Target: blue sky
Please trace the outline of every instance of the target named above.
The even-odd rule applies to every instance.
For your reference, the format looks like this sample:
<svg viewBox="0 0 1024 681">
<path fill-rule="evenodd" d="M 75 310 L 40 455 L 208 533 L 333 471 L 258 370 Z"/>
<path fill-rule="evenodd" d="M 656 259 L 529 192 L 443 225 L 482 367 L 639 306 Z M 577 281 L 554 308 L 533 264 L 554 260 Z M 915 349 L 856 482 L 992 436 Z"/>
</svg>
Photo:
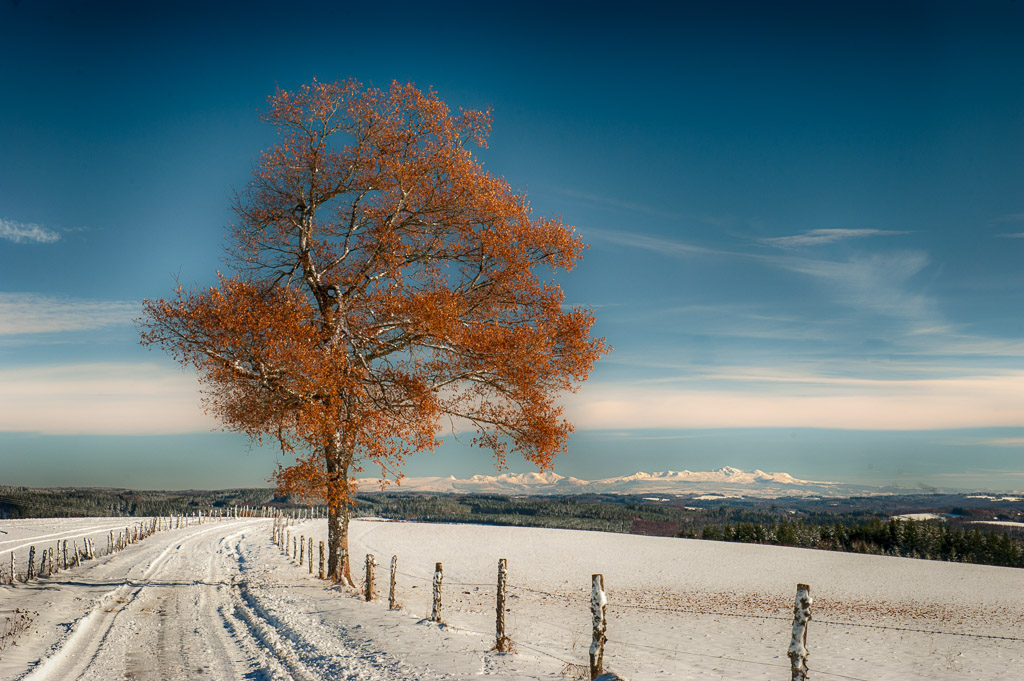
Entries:
<svg viewBox="0 0 1024 681">
<path fill-rule="evenodd" d="M 582 265 L 560 280 L 570 302 L 594 307 L 597 333 L 614 345 L 581 392 L 564 402 L 578 430 L 555 472 L 589 478 L 656 470 L 758 467 L 806 478 L 918 487 L 1024 489 L 1024 6 L 1018 2 L 698 3 L 489 7 L 480 4 L 396 3 L 381 11 L 336 4 L 21 2 L 0 5 L 0 408 L 0 484 L 213 488 L 264 484 L 278 457 L 222 431 L 198 411 L 195 379 L 164 356 L 139 347 L 133 324 L 141 299 L 168 295 L 175 282 L 211 283 L 220 262 L 232 191 L 245 185 L 255 156 L 274 141 L 256 114 L 274 88 L 351 77 L 376 85 L 408 81 L 434 89 L 452 107 L 493 109 L 493 132 L 482 162 L 528 195 L 537 215 L 559 215 L 591 244 Z M 440 451 L 410 458 L 407 475 L 462 475 L 493 471 L 490 457 L 449 440 Z"/>
</svg>

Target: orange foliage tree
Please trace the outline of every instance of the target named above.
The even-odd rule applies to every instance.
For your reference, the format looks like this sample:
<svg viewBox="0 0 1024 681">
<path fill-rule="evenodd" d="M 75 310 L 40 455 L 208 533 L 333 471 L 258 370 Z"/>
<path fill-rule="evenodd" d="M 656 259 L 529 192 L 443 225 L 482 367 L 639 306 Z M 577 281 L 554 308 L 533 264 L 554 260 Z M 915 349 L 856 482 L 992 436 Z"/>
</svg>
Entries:
<svg viewBox="0 0 1024 681">
<path fill-rule="evenodd" d="M 475 431 L 474 444 L 493 451 L 499 468 L 514 451 L 544 470 L 565 447 L 571 429 L 555 399 L 578 388 L 607 346 L 589 335 L 594 319 L 589 310 L 563 307 L 562 289 L 537 274 L 572 268 L 586 245 L 559 220 L 534 217 L 524 196 L 484 170 L 468 147 L 486 145 L 490 115 L 476 111 L 451 112 L 435 94 L 394 82 L 388 90 L 365 88 L 355 81 L 328 83 L 314 81 L 296 91 L 277 91 L 261 117 L 278 131 L 279 142 L 259 157 L 250 185 L 235 198 L 237 221 L 229 233 L 230 275 L 218 274 L 218 285 L 189 292 L 179 286 L 171 300 L 146 300 L 139 324 L 143 344 L 159 347 L 199 373 L 205 407 L 228 429 L 278 441 L 295 465 L 279 466 L 274 478 L 282 492 L 325 502 L 328 509 L 329 572 L 334 581 L 352 582 L 347 557 L 348 523 L 354 491 L 353 473 L 369 463 L 380 468 L 382 479 L 399 479 L 402 460 L 414 451 L 434 449 L 443 424 Z"/>
</svg>

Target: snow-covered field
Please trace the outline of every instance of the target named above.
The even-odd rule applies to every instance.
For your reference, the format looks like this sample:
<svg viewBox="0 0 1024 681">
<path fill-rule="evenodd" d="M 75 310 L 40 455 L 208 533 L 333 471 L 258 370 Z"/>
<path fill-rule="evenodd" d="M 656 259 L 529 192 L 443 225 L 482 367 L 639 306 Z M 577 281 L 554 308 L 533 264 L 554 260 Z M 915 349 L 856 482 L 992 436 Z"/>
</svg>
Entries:
<svg viewBox="0 0 1024 681">
<path fill-rule="evenodd" d="M 162 532 L 124 550 L 26 585 L 0 586 L 0 628 L 17 607 L 34 612 L 32 626 L 11 645 L 0 643 L 0 679 L 62 680 L 67 679 L 368 679 L 565 679 L 586 663 L 591 630 L 589 602 L 592 573 L 603 573 L 609 602 L 606 667 L 628 679 L 789 679 L 788 648 L 796 583 L 809 583 L 815 600 L 808 638 L 812 679 L 1020 679 L 1024 653 L 1024 572 L 1013 569 L 703 541 L 545 529 L 359 521 L 352 522 L 353 571 L 361 573 L 365 553 L 377 556 L 380 600 L 366 604 L 350 590 L 328 587 L 272 544 L 270 519 L 220 520 Z M 12 548 L 23 571 L 29 545 L 50 546 L 59 539 L 92 535 L 102 552 L 109 529 L 125 528 L 127 518 L 0 521 L 0 566 L 8 567 Z M 493 653 L 495 591 L 498 558 L 509 559 L 508 633 L 517 649 L 514 654 Z M 443 627 L 427 622 L 434 562 L 444 562 Z M 399 611 L 387 610 L 388 562 L 397 554 Z M 327 534 L 324 520 L 298 523 L 290 531 L 319 542 Z"/>
</svg>

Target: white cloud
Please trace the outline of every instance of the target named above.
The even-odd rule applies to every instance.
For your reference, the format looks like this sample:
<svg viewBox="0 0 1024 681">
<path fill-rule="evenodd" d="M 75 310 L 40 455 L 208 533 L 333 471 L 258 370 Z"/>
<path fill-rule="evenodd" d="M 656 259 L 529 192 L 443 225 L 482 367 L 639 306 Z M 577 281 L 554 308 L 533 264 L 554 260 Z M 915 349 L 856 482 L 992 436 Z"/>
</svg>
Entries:
<svg viewBox="0 0 1024 681">
<path fill-rule="evenodd" d="M 701 255 L 718 255 L 746 257 L 742 254 L 718 250 L 690 244 L 676 240 L 650 236 L 642 233 L 589 227 L 585 228 L 580 227 L 580 236 L 586 239 L 594 237 L 605 242 L 649 251 L 668 256 Z"/>
<path fill-rule="evenodd" d="M 83 364 L 53 365 L 0 370 L 0 431 L 65 435 L 70 434 L 142 435 L 207 432 L 217 427 L 216 421 L 202 412 L 195 375 L 153 364 L 88 363 Z"/>
<path fill-rule="evenodd" d="M 714 382 L 703 381 L 699 387 L 655 385 L 634 383 L 611 384 L 587 383 L 579 393 L 564 400 L 569 418 L 580 429 L 668 429 L 796 427 L 862 430 L 935 430 L 992 427 L 1024 427 L 1024 372 L 1004 372 L 983 375 L 933 379 L 889 380 L 834 378 L 818 376 L 737 375 L 720 377 Z"/>
<path fill-rule="evenodd" d="M 916 251 L 906 251 L 882 254 L 856 255 L 844 261 L 821 260 L 787 257 L 772 258 L 771 262 L 790 271 L 823 280 L 834 286 L 838 295 L 838 302 L 857 309 L 864 309 L 906 320 L 911 323 L 910 333 L 945 332 L 950 329 L 939 314 L 934 300 L 911 289 L 910 281 L 930 264 L 927 253 Z"/>
<path fill-rule="evenodd" d="M 89 330 L 113 325 L 129 323 L 141 310 L 139 303 L 124 301 L 103 301 L 51 296 L 29 293 L 0 293 L 0 336 Z"/>
<path fill-rule="evenodd" d="M 1024 232 L 1020 232 L 1018 233 L 1005 233 L 997 235 L 998 237 L 1007 238 L 1024 238 Z"/>
<path fill-rule="evenodd" d="M 38 243 L 52 243 L 57 241 L 61 238 L 59 233 L 37 224 L 31 223 L 22 223 L 0 219 L 0 238 L 17 243 L 33 242 Z"/>
<path fill-rule="evenodd" d="M 554 190 L 557 194 L 582 201 L 594 204 L 598 204 L 673 219 L 678 219 L 682 217 L 680 214 L 675 213 L 665 212 L 648 205 L 624 201 L 610 197 L 577 191 L 569 189 L 555 188 Z"/>
<path fill-rule="evenodd" d="M 898 231 L 871 229 L 847 229 L 837 228 L 835 229 L 818 229 L 807 231 L 803 234 L 760 239 L 762 243 L 785 248 L 822 245 L 832 243 L 843 240 L 876 236 L 908 235 L 908 231 Z"/>
</svg>

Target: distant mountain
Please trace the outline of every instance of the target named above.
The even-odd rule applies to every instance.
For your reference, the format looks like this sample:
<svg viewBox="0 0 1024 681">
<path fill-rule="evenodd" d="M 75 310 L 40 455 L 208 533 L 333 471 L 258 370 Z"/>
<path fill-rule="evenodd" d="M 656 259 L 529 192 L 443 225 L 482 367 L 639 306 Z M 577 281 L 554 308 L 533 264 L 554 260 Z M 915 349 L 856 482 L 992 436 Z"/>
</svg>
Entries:
<svg viewBox="0 0 1024 681">
<path fill-rule="evenodd" d="M 451 493 L 492 493 L 516 495 L 559 495 L 592 493 L 615 494 L 688 495 L 722 497 L 842 497 L 906 492 L 892 488 L 878 488 L 798 479 L 787 473 L 767 473 L 760 470 L 746 471 L 728 466 L 709 472 L 671 471 L 650 473 L 640 472 L 631 475 L 590 481 L 560 475 L 555 472 L 489 475 L 475 475 L 467 479 L 458 479 L 453 476 L 406 478 L 398 485 L 388 486 L 389 491 Z M 380 489 L 379 479 L 363 478 L 357 481 L 361 490 L 368 492 Z"/>
</svg>

